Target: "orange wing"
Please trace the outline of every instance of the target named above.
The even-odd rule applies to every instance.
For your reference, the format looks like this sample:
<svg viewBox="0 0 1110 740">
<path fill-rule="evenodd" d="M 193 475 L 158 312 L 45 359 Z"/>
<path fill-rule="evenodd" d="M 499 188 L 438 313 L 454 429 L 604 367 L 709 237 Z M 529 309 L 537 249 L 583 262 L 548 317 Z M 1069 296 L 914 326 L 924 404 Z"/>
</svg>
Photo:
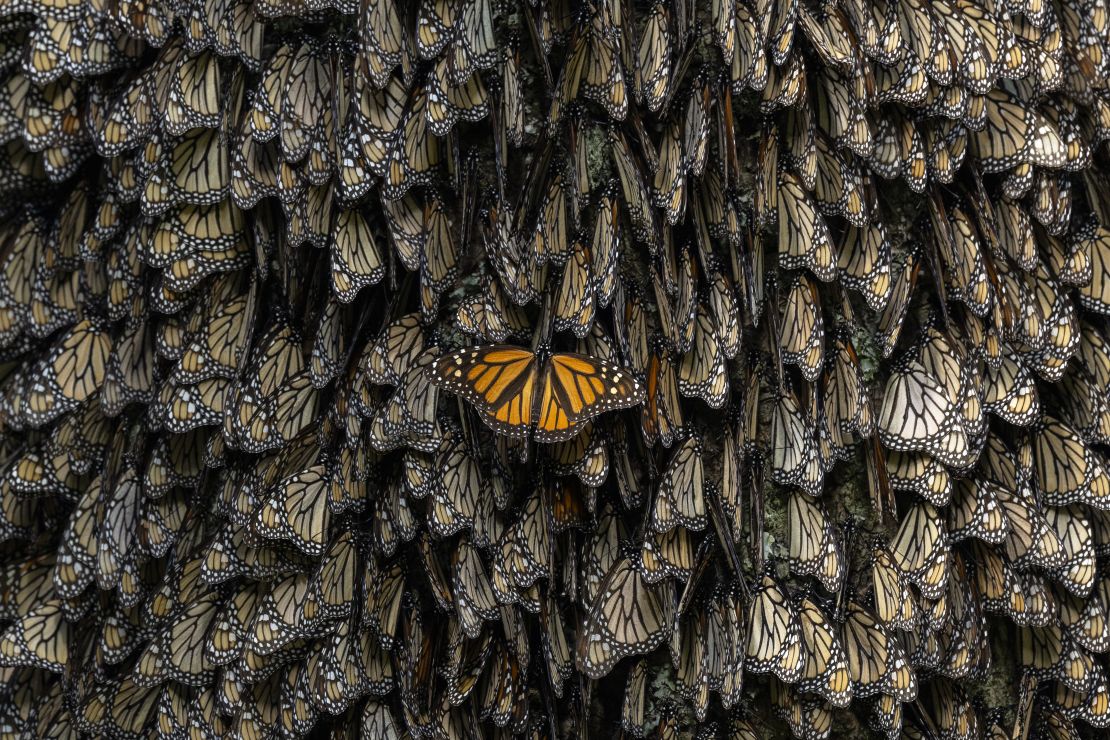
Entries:
<svg viewBox="0 0 1110 740">
<path fill-rule="evenodd" d="M 461 396 L 481 410 L 486 423 L 497 432 L 515 437 L 525 437 L 531 427 L 534 390 L 536 382 L 536 357 L 531 351 L 510 345 L 488 345 L 458 351 L 437 361 L 432 370 L 432 376 L 442 387 Z"/>
<path fill-rule="evenodd" d="M 583 355 L 566 353 L 553 355 L 543 373 L 538 407 L 534 415 L 536 423 L 535 439 L 541 442 L 557 442 L 569 439 L 578 433 L 580 424 L 607 411 L 633 406 L 643 402 L 645 393 L 639 382 L 626 370 L 616 365 Z"/>
</svg>

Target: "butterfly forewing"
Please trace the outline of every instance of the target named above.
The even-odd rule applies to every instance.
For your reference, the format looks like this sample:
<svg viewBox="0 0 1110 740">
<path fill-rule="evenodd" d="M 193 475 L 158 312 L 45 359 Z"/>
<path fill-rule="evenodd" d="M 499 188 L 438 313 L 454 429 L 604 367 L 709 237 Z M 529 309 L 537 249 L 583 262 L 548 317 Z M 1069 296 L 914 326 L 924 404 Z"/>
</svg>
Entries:
<svg viewBox="0 0 1110 740">
<path fill-rule="evenodd" d="M 441 359 L 434 365 L 434 377 L 447 389 L 462 396 L 483 412 L 483 420 L 497 431 L 510 436 L 521 437 L 527 434 L 531 421 L 533 392 L 536 384 L 536 358 L 530 351 L 506 345 L 494 345 L 459 351 Z"/>
</svg>

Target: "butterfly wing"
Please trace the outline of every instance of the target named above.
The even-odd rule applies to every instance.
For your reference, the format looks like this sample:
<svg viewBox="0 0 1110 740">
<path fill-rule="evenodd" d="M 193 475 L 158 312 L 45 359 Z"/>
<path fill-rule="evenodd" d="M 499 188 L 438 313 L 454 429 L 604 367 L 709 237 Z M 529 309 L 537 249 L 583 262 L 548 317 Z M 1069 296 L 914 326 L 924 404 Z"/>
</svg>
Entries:
<svg viewBox="0 0 1110 740">
<path fill-rule="evenodd" d="M 480 410 L 486 423 L 497 432 L 514 437 L 526 437 L 532 421 L 533 394 L 536 383 L 536 359 L 532 351 L 508 345 L 489 345 L 460 350 L 441 359 L 432 368 L 432 378 L 444 388 L 461 396 Z"/>
<path fill-rule="evenodd" d="M 538 408 L 533 416 L 536 420 L 535 440 L 542 442 L 557 442 L 566 440 L 576 435 L 580 424 L 607 411 L 634 406 L 644 401 L 643 387 L 628 371 L 614 364 L 579 354 L 565 353 L 553 355 L 543 372 Z"/>
</svg>

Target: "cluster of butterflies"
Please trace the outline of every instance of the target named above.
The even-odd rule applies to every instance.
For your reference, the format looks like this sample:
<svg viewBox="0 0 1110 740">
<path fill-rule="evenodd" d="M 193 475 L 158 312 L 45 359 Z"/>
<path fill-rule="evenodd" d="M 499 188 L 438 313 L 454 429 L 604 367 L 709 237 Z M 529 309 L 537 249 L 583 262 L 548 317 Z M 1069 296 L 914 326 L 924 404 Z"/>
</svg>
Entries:
<svg viewBox="0 0 1110 740">
<path fill-rule="evenodd" d="M 1110 3 L 1095 0 L 2 0 L 0 21 L 0 735 L 50 738 L 524 737 L 869 737 L 952 740 L 1098 737 L 1110 728 L 1110 92 Z"/>
</svg>

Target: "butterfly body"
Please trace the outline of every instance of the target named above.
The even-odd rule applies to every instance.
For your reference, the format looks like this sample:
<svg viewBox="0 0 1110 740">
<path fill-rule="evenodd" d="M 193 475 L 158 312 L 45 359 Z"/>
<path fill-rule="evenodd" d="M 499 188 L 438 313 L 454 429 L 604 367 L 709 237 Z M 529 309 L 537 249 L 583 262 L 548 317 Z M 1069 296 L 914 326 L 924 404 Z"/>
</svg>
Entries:
<svg viewBox="0 0 1110 740">
<path fill-rule="evenodd" d="M 448 390 L 461 396 L 479 409 L 485 422 L 497 432 L 514 437 L 526 437 L 531 431 L 538 442 L 559 442 L 575 437 L 582 423 L 607 411 L 630 407 L 643 402 L 644 394 L 641 384 L 626 369 L 590 356 L 572 353 L 538 353 L 511 345 L 486 345 L 458 351 L 440 359 L 431 370 L 433 380 Z"/>
</svg>

